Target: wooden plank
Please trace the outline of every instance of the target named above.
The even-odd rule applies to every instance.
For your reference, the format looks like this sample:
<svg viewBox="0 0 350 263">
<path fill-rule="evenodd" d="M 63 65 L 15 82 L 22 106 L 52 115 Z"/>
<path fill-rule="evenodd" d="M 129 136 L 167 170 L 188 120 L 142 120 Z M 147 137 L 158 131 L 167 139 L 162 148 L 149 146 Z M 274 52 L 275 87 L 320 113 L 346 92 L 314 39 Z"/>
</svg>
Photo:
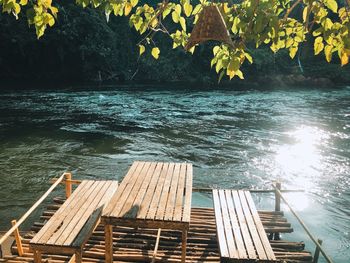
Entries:
<svg viewBox="0 0 350 263">
<path fill-rule="evenodd" d="M 187 169 L 186 174 L 186 178 L 185 195 L 184 202 L 183 215 L 183 219 L 181 219 L 185 222 L 190 222 L 191 207 L 192 193 L 192 185 L 193 177 L 192 164 L 188 163 L 186 165 Z"/>
<path fill-rule="evenodd" d="M 151 164 L 150 162 L 150 167 L 147 172 L 145 176 L 145 178 L 141 187 L 137 194 L 137 195 L 134 201 L 133 206 L 135 208 L 133 212 L 128 214 L 129 215 L 125 215 L 124 218 L 136 218 L 142 205 L 143 205 L 143 200 L 147 191 L 151 180 L 157 165 L 157 163 L 153 162 Z"/>
<path fill-rule="evenodd" d="M 220 253 L 220 256 L 224 258 L 229 258 L 229 254 L 227 241 L 225 236 L 224 227 L 222 216 L 221 207 L 218 191 L 219 190 L 214 189 L 212 192 L 213 196 L 214 207 L 216 224 L 217 230 L 217 235 Z"/>
<path fill-rule="evenodd" d="M 157 163 L 156 169 L 155 170 L 152 176 L 152 178 L 149 184 L 147 191 L 141 204 L 140 209 L 137 215 L 137 218 L 140 219 L 145 219 L 146 215 L 147 215 L 152 198 L 159 179 L 162 168 L 164 164 L 165 163 Z"/>
<path fill-rule="evenodd" d="M 233 198 L 236 211 L 240 228 L 248 256 L 249 259 L 255 259 L 257 258 L 253 244 L 247 225 L 246 219 L 243 212 L 240 199 L 238 195 L 238 191 L 232 190 L 231 193 Z"/>
<path fill-rule="evenodd" d="M 239 198 L 240 196 L 241 203 L 246 220 L 254 245 L 259 258 L 259 260 L 267 260 L 267 258 L 258 233 L 248 205 L 243 191 L 239 190 L 238 192 Z"/>
<path fill-rule="evenodd" d="M 123 207 L 120 208 L 120 212 L 118 216 L 119 217 L 124 217 L 126 213 L 131 212 L 132 212 L 133 206 L 133 204 L 137 195 L 140 190 L 140 189 L 147 179 L 146 177 L 148 170 L 150 167 L 151 163 L 147 162 L 145 164 L 135 180 L 135 183 L 133 187 L 130 191 L 130 193 L 125 202 L 123 206 Z"/>
<path fill-rule="evenodd" d="M 84 211 L 86 212 L 80 211 L 83 215 L 77 220 L 72 220 L 70 224 L 71 228 L 67 227 L 66 232 L 68 232 L 68 236 L 64 241 L 63 234 L 61 240 L 63 241 L 62 245 L 70 246 L 72 243 L 83 228 L 92 228 L 95 226 L 86 226 L 87 223 L 91 218 L 95 211 L 100 210 L 97 216 L 98 218 L 101 214 L 102 210 L 103 202 L 100 202 L 106 197 L 107 193 L 106 193 L 109 188 L 111 184 L 111 181 L 99 181 L 99 185 L 100 183 L 102 185 L 101 189 L 95 191 L 98 191 L 96 195 L 91 195 L 89 200 L 87 201 L 88 205 L 88 208 Z M 94 222 L 90 223 L 94 225 Z"/>
<path fill-rule="evenodd" d="M 72 242 L 78 234 L 93 213 L 97 205 L 101 198 L 105 188 L 109 183 L 105 181 L 98 181 L 98 185 L 95 189 L 89 196 L 79 210 L 74 216 L 60 236 L 55 243 L 55 245 L 70 246 Z"/>
<path fill-rule="evenodd" d="M 124 190 L 128 183 L 132 178 L 135 174 L 136 173 L 134 173 L 139 165 L 143 166 L 145 162 L 141 162 L 135 161 L 131 166 L 128 171 L 126 175 L 122 181 L 118 188 L 118 191 L 116 192 L 103 212 L 103 216 L 110 216 L 110 215 L 115 207 L 116 203 L 122 194 L 123 194 Z"/>
<path fill-rule="evenodd" d="M 172 221 L 173 219 L 174 212 L 175 202 L 177 187 L 179 179 L 180 165 L 180 163 L 176 163 L 175 166 L 173 173 L 170 189 L 167 202 L 166 207 L 164 218 L 164 220 Z"/>
<path fill-rule="evenodd" d="M 73 193 L 68 200 L 67 199 L 59 209 L 44 226 L 35 236 L 31 241 L 30 243 L 37 244 L 46 243 L 55 232 L 65 218 L 69 215 L 70 211 L 66 208 L 70 206 L 71 204 L 76 202 L 76 198 L 75 197 L 79 195 L 83 195 L 90 189 L 93 184 L 93 181 L 83 181 Z"/>
<path fill-rule="evenodd" d="M 231 190 L 225 190 L 225 194 L 227 202 L 228 211 L 231 223 L 232 230 L 234 235 L 238 251 L 238 257 L 241 259 L 246 259 L 248 258 L 243 239 L 237 219 L 237 215 L 234 206 L 234 202 L 231 194 Z"/>
<path fill-rule="evenodd" d="M 148 219 L 154 220 L 155 218 L 156 212 L 159 205 L 160 199 L 161 194 L 163 189 L 164 184 L 168 170 L 169 166 L 169 163 L 164 163 L 163 167 L 162 168 L 160 176 L 151 202 L 148 213 L 146 217 Z"/>
<path fill-rule="evenodd" d="M 235 258 L 235 259 L 239 258 L 235 240 L 234 240 L 232 227 L 231 226 L 229 214 L 227 206 L 227 201 L 225 195 L 224 190 L 218 190 L 219 197 L 219 201 L 221 206 L 221 215 L 223 219 L 224 233 L 225 233 L 226 241 L 230 258 Z"/>
<path fill-rule="evenodd" d="M 184 191 L 185 186 L 186 174 L 186 163 L 182 163 L 180 169 L 179 179 L 177 187 L 176 199 L 175 204 L 174 215 L 173 219 L 176 221 L 181 221 L 183 212 Z"/>
<path fill-rule="evenodd" d="M 85 192 L 83 196 L 79 196 L 79 198 L 76 198 L 76 202 L 73 202 L 69 208 L 68 206 L 69 213 L 67 217 L 62 221 L 62 225 L 56 231 L 49 239 L 45 244 L 53 245 L 57 243 L 61 245 L 62 236 L 62 234 L 64 238 L 69 233 L 66 229 L 71 227 L 71 221 L 74 220 L 74 221 L 79 220 L 79 219 L 84 211 L 85 212 L 86 208 L 88 208 L 88 202 L 90 195 L 94 195 L 95 188 L 99 189 L 103 186 L 96 181 L 95 180 L 89 190 Z"/>
<path fill-rule="evenodd" d="M 86 223 L 82 228 L 78 235 L 71 245 L 75 247 L 80 246 L 80 247 L 87 242 L 87 241 L 91 235 L 100 218 L 100 216 L 104 207 L 112 197 L 113 195 L 116 191 L 118 187 L 118 182 L 116 181 L 110 181 L 109 184 L 103 193 L 103 194 L 102 198 L 97 206 L 97 208 Z"/>
<path fill-rule="evenodd" d="M 168 198 L 169 192 L 174 170 L 175 165 L 174 163 L 170 163 L 168 169 L 164 183 L 164 184 L 160 198 L 158 207 L 155 218 L 159 220 L 163 220 L 165 213 L 166 206 Z"/>
<path fill-rule="evenodd" d="M 253 200 L 249 191 L 245 191 L 244 193 L 247 201 L 258 232 L 267 256 L 269 260 L 276 260 L 276 258 L 272 249 L 266 233 L 263 226 Z"/>
<path fill-rule="evenodd" d="M 137 181 L 137 179 L 142 171 L 144 166 L 147 164 L 143 162 L 144 163 L 140 163 L 136 169 L 131 177 L 125 182 L 122 181 L 121 185 L 125 186 L 122 193 L 119 189 L 116 193 L 116 195 L 120 194 L 119 198 L 115 201 L 114 207 L 110 214 L 110 216 L 116 217 L 120 217 L 121 211 L 131 192 L 133 188 Z"/>
</svg>

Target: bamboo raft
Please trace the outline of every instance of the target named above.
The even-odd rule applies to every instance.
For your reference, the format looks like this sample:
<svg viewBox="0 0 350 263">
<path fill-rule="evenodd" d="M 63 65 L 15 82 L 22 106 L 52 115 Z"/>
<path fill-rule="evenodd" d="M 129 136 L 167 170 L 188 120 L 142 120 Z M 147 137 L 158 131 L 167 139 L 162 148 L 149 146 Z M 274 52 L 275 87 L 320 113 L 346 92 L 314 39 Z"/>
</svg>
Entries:
<svg viewBox="0 0 350 263">
<path fill-rule="evenodd" d="M 191 208 L 191 222 L 188 235 L 187 250 L 187 258 L 186 262 L 220 262 L 219 251 L 216 238 L 216 228 L 214 212 L 213 208 Z M 141 228 L 136 229 L 124 227 L 115 227 L 113 234 L 113 241 L 116 242 L 116 248 L 113 255 L 114 262 L 152 262 L 157 234 L 157 229 Z M 37 222 L 32 225 L 31 230 L 22 239 L 23 255 L 19 257 L 16 243 L 13 244 L 11 250 L 13 255 L 4 257 L 0 262 L 14 263 L 25 262 L 33 262 L 33 254 L 29 248 L 29 242 L 38 231 L 42 228 L 45 223 L 58 209 L 63 203 L 65 198 L 53 198 L 52 204 L 47 206 Z M 312 254 L 304 249 L 304 242 L 292 242 L 285 240 L 270 240 L 271 246 L 276 256 L 277 260 L 288 262 L 313 262 Z M 160 262 L 181 262 L 181 231 L 167 230 L 163 230 L 160 239 L 158 250 L 156 254 L 155 261 Z M 99 225 L 90 238 L 84 248 L 83 257 L 83 262 L 104 262 L 105 247 L 104 240 L 104 229 L 102 225 Z M 270 211 L 259 211 L 259 215 L 262 221 L 265 230 L 272 237 L 274 233 L 287 232 L 292 232 L 293 230 L 282 212 Z M 49 255 L 43 254 L 43 261 L 54 263 L 70 262 L 71 255 Z"/>
</svg>

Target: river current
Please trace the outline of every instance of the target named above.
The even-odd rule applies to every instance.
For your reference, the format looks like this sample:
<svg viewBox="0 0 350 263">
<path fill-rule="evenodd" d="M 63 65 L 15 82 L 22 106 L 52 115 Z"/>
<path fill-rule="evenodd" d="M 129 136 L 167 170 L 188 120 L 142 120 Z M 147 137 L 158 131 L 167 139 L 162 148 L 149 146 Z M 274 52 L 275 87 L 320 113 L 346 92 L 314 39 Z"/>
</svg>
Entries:
<svg viewBox="0 0 350 263">
<path fill-rule="evenodd" d="M 48 188 L 50 178 L 59 176 L 63 171 L 72 171 L 75 179 L 121 179 L 134 160 L 184 161 L 194 163 L 194 187 L 248 188 L 271 189 L 271 183 L 275 180 L 280 180 L 284 189 L 305 189 L 304 193 L 285 194 L 288 200 L 316 236 L 322 240 L 326 250 L 337 263 L 350 263 L 350 87 L 331 89 L 298 88 L 257 90 L 253 89 L 208 89 L 169 87 L 111 87 L 80 90 L 3 90 L 0 94 L 0 230 L 9 229 L 11 219 L 20 217 Z M 306 240 L 308 250 L 314 251 L 314 247 L 288 212 L 287 217 L 292 221 L 295 233 L 282 236 L 296 241 Z M 257 207 L 273 208 L 273 196 L 265 193 L 264 197 L 256 196 Z M 195 193 L 193 201 L 194 205 L 212 206 L 210 195 Z M 23 228 L 30 226 L 31 218 Z"/>
</svg>

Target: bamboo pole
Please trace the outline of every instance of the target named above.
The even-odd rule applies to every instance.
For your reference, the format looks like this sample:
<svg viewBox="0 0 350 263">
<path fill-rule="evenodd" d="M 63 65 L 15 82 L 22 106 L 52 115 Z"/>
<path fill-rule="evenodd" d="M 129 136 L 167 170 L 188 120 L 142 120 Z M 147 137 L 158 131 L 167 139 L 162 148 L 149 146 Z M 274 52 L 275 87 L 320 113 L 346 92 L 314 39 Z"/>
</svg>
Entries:
<svg viewBox="0 0 350 263">
<path fill-rule="evenodd" d="M 316 245 L 316 247 L 313 259 L 313 263 L 317 263 L 319 258 L 320 251 L 318 247 Z M 322 245 L 323 241 L 320 239 L 317 240 L 320 245 Z"/>
<path fill-rule="evenodd" d="M 332 259 L 329 257 L 323 249 L 321 245 L 312 234 L 310 230 L 309 229 L 298 215 L 293 209 L 285 198 L 280 191 L 276 188 L 275 188 L 276 190 L 279 194 L 281 198 L 285 203 L 304 229 L 310 238 L 311 239 L 322 254 L 328 263 L 333 263 Z"/>
<path fill-rule="evenodd" d="M 249 191 L 252 193 L 273 193 L 277 192 L 273 189 L 238 189 L 240 190 Z M 204 192 L 211 193 L 214 188 L 194 188 L 193 187 L 192 192 Z M 305 190 L 303 189 L 286 189 L 282 190 L 279 190 L 283 193 L 288 193 L 301 192 L 305 192 Z M 76 180 L 71 180 L 74 181 Z"/>
<path fill-rule="evenodd" d="M 71 196 L 72 192 L 72 186 L 71 182 L 70 182 L 72 178 L 72 174 L 70 173 L 66 173 L 65 176 L 65 185 L 66 195 L 66 199 L 67 199 Z"/>
<path fill-rule="evenodd" d="M 17 221 L 15 225 L 11 226 L 13 227 L 3 235 L 0 240 L 0 245 L 24 222 L 27 218 L 27 217 L 31 215 L 31 214 L 46 198 L 57 186 L 63 179 L 65 175 L 65 173 L 58 178 L 58 179 L 47 191 L 29 210 Z"/>
<path fill-rule="evenodd" d="M 14 234 L 17 247 L 19 256 L 22 256 L 23 254 L 23 249 L 21 237 L 19 231 L 17 227 L 14 231 Z M 17 222 L 16 220 L 12 220 L 11 222 L 13 227 L 14 226 L 15 226 Z"/>
<path fill-rule="evenodd" d="M 153 256 L 152 261 L 151 263 L 154 263 L 155 261 L 158 249 L 160 237 L 161 232 L 161 228 L 158 229 L 158 230 L 156 242 L 155 247 L 153 252 Z"/>
<path fill-rule="evenodd" d="M 62 182 L 61 183 L 61 184 L 65 184 L 66 181 L 71 183 L 73 186 L 73 184 L 78 185 L 83 181 L 81 180 L 72 179 L 70 180 L 66 179 Z M 56 178 L 54 178 L 50 180 L 50 183 L 55 183 L 58 179 Z"/>
<path fill-rule="evenodd" d="M 278 190 L 279 192 L 281 189 L 281 182 L 277 181 L 276 184 L 276 188 L 278 191 L 275 191 L 275 211 L 277 212 L 281 211 L 281 207 L 280 206 L 281 200 Z M 276 240 L 280 240 L 280 233 L 276 232 L 275 234 L 274 232 L 274 239 Z"/>
</svg>

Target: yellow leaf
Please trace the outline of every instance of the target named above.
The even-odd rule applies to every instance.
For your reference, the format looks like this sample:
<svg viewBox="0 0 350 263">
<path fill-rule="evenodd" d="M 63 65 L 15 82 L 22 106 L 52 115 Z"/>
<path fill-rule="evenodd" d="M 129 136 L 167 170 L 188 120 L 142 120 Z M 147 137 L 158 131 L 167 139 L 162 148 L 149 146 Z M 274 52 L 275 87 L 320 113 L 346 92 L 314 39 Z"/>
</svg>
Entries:
<svg viewBox="0 0 350 263">
<path fill-rule="evenodd" d="M 215 56 L 220 49 L 220 47 L 219 46 L 215 46 L 213 49 L 213 53 Z"/>
<path fill-rule="evenodd" d="M 176 11 L 179 16 L 181 15 L 181 9 L 182 9 L 180 4 L 178 4 L 175 6 L 175 10 L 173 11 Z"/>
<path fill-rule="evenodd" d="M 330 62 L 332 58 L 332 51 L 333 47 L 329 45 L 326 45 L 325 49 L 324 47 L 324 51 L 326 58 L 327 62 Z"/>
<path fill-rule="evenodd" d="M 227 67 L 226 74 L 229 76 L 230 80 L 235 76 L 235 71 L 233 71 L 228 68 Z"/>
<path fill-rule="evenodd" d="M 337 4 L 336 0 L 325 0 L 325 5 L 331 10 L 335 13 L 337 13 L 338 8 L 338 4 Z"/>
<path fill-rule="evenodd" d="M 173 11 L 172 14 L 172 21 L 173 19 L 174 23 L 178 23 L 179 21 L 180 16 L 179 15 L 176 11 Z"/>
<path fill-rule="evenodd" d="M 139 45 L 139 55 L 141 56 L 145 51 L 145 46 L 143 45 Z"/>
<path fill-rule="evenodd" d="M 344 52 L 341 53 L 341 59 L 340 57 L 341 61 L 341 66 L 343 66 L 347 64 L 348 64 L 349 60 L 349 56 Z"/>
<path fill-rule="evenodd" d="M 188 2 L 186 1 L 183 6 L 184 12 L 187 17 L 189 17 L 191 14 L 193 9 L 192 5 Z"/>
<path fill-rule="evenodd" d="M 154 47 L 151 52 L 152 56 L 156 59 L 160 58 L 159 57 L 160 51 L 158 47 Z"/>
<path fill-rule="evenodd" d="M 294 58 L 298 50 L 298 47 L 296 46 L 291 46 L 289 49 L 289 54 L 292 59 Z"/>
<path fill-rule="evenodd" d="M 244 54 L 246 58 L 250 63 L 251 65 L 253 63 L 253 59 L 251 55 L 247 53 Z"/>
<path fill-rule="evenodd" d="M 303 10 L 303 21 L 306 22 L 308 11 L 308 6 L 306 6 Z"/>
<path fill-rule="evenodd" d="M 236 74 L 240 79 L 244 79 L 244 78 L 243 74 L 241 70 L 237 70 L 236 73 Z"/>
<path fill-rule="evenodd" d="M 150 25 L 153 29 L 154 28 L 158 25 L 158 19 L 157 18 L 153 18 L 151 21 Z"/>
<path fill-rule="evenodd" d="M 195 46 L 192 47 L 192 48 L 188 50 L 191 54 L 193 54 L 195 50 Z"/>
<path fill-rule="evenodd" d="M 184 32 L 185 30 L 186 32 L 186 22 L 184 17 L 180 17 L 179 22 L 180 20 L 180 24 Z"/>
<path fill-rule="evenodd" d="M 324 39 L 320 36 L 316 38 L 314 44 L 314 51 L 315 55 L 318 55 L 323 49 L 324 47 L 323 40 Z"/>
<path fill-rule="evenodd" d="M 20 0 L 20 5 L 23 5 L 21 6 L 26 5 L 27 5 L 28 1 L 29 0 Z"/>
<path fill-rule="evenodd" d="M 133 7 L 134 7 L 138 4 L 138 0 L 130 0 L 130 2 L 132 6 Z"/>
<path fill-rule="evenodd" d="M 128 16 L 129 15 L 131 11 L 133 6 L 132 5 L 131 3 L 127 2 L 125 4 L 124 10 L 125 16 Z"/>
<path fill-rule="evenodd" d="M 198 6 L 197 4 L 192 13 L 193 15 L 197 15 L 200 11 L 202 7 L 201 3 L 200 5 L 199 3 Z"/>
</svg>

